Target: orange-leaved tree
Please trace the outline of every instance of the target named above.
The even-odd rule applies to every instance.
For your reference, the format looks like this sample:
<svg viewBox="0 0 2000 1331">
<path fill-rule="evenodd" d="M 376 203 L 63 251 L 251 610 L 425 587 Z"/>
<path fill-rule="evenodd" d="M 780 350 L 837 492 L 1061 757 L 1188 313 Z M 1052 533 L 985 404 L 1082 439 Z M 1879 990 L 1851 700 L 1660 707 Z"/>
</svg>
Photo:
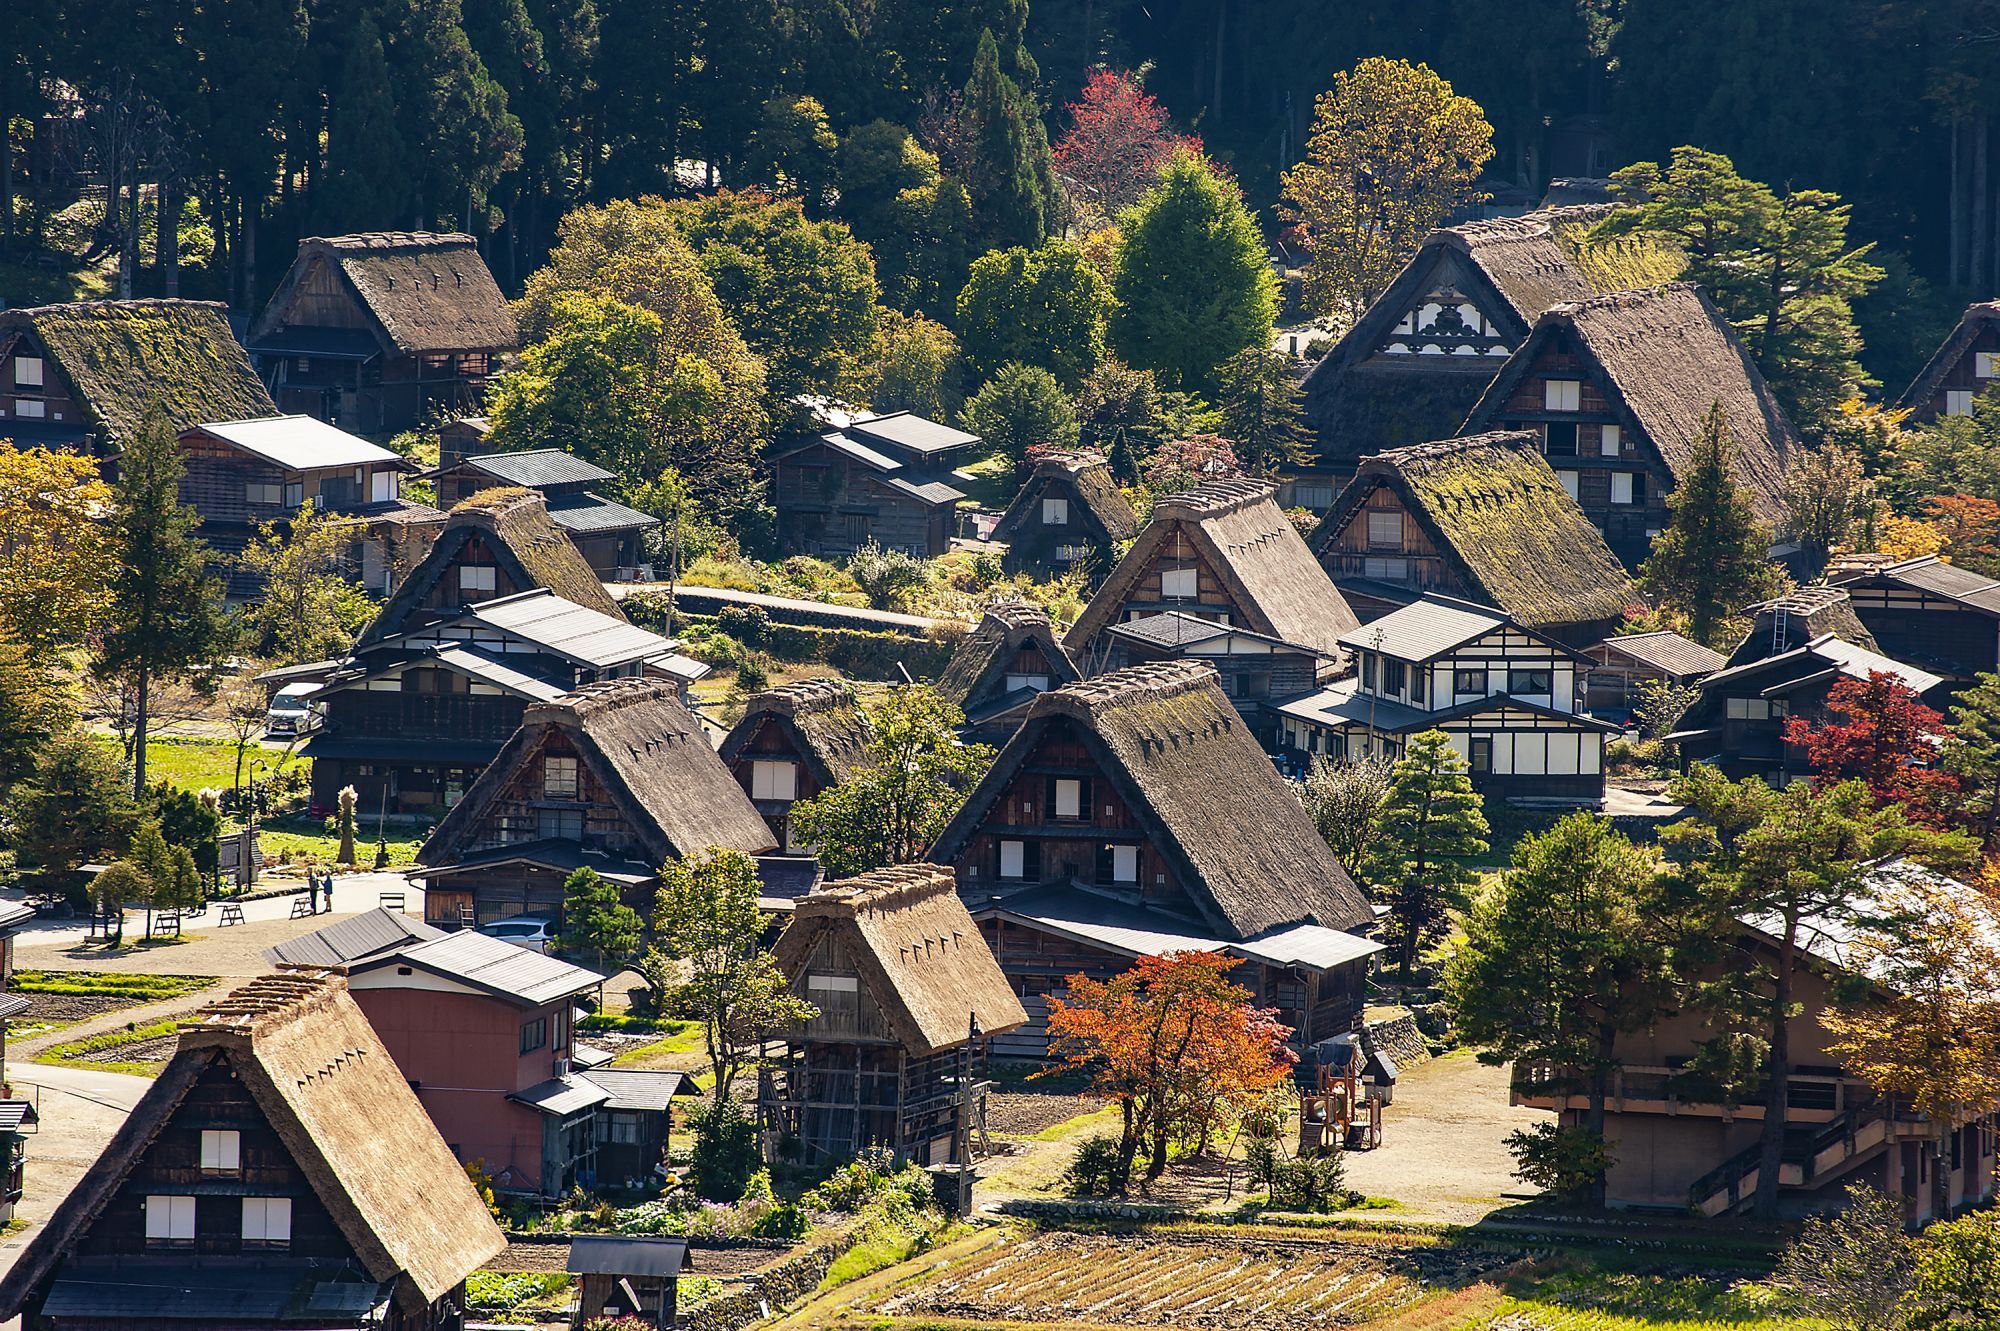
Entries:
<svg viewBox="0 0 2000 1331">
<path fill-rule="evenodd" d="M 1903 804 L 1913 822 L 1932 827 L 1945 827 L 1952 819 L 1960 787 L 1959 779 L 1938 767 L 1941 747 L 1949 734 L 1943 715 L 1924 704 L 1908 685 L 1887 672 L 1871 671 L 1868 679 L 1842 678 L 1828 690 L 1825 720 L 1792 717 L 1785 727 L 1786 742 L 1803 746 L 1815 773 L 1829 782 L 1853 777 L 1865 783 L 1878 806 Z"/>
<path fill-rule="evenodd" d="M 1122 1129 L 1112 1187 L 1119 1194 L 1128 1190 L 1134 1159 L 1143 1145 L 1148 1151 L 1147 1183 L 1163 1173 L 1170 1143 L 1205 1144 L 1225 1121 L 1286 1080 L 1295 1057 L 1285 1044 L 1290 1029 L 1275 1019 L 1275 1010 L 1252 1007 L 1250 991 L 1227 978 L 1237 959 L 1206 952 L 1183 952 L 1139 958 L 1131 970 L 1105 981 L 1069 976 L 1066 996 L 1050 998 L 1051 1057 L 1059 1066 L 1090 1071 L 1093 1088 L 1121 1107 Z"/>
</svg>

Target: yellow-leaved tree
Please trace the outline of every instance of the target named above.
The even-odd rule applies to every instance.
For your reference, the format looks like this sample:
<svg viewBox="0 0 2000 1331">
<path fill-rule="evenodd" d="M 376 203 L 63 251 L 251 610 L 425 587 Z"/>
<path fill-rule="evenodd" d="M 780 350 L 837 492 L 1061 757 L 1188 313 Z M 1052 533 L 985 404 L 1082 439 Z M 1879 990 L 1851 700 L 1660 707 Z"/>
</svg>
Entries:
<svg viewBox="0 0 2000 1331">
<path fill-rule="evenodd" d="M 1310 309 L 1352 321 L 1388 284 L 1426 236 L 1456 209 L 1479 198 L 1473 184 L 1493 154 L 1492 129 L 1481 108 L 1426 65 L 1369 56 L 1347 72 L 1336 74 L 1332 88 L 1318 97 L 1305 160 L 1284 174 L 1286 212 L 1301 225 L 1313 255 L 1305 277 L 1305 300 Z"/>
<path fill-rule="evenodd" d="M 19 449 L 0 439 L 0 637 L 20 642 L 31 654 L 43 660 L 83 643 L 108 602 L 111 574 L 109 513 L 113 491 L 98 475 L 96 461 L 86 456 L 37 448 Z"/>
</svg>

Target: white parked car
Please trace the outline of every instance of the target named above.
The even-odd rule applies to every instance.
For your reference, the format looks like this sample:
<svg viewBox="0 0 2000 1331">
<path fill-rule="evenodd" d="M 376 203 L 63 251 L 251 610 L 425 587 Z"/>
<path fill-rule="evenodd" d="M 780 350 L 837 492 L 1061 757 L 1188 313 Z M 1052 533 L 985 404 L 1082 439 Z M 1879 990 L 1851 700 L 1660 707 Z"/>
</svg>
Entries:
<svg viewBox="0 0 2000 1331">
<path fill-rule="evenodd" d="M 480 933 L 534 951 L 547 952 L 554 942 L 551 922 L 541 917 L 524 915 L 497 920 L 478 927 Z"/>
<path fill-rule="evenodd" d="M 322 686 L 314 682 L 302 682 L 285 685 L 274 695 L 267 711 L 265 732 L 269 736 L 295 736 L 307 733 L 320 723 L 320 711 L 307 699 Z"/>
</svg>

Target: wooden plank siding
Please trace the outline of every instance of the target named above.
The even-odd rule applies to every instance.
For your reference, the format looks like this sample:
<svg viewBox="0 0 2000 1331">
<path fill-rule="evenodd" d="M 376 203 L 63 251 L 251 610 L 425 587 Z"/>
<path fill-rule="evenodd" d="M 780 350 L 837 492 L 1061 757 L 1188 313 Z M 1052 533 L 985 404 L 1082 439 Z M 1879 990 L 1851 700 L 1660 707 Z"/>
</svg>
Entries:
<svg viewBox="0 0 2000 1331">
<path fill-rule="evenodd" d="M 1992 615 L 1971 609 L 1950 598 L 1911 587 L 1874 584 L 1865 579 L 1842 583 L 1857 617 L 1874 637 L 1883 653 L 1897 660 L 1943 668 L 1949 674 L 1966 677 L 2000 668 L 2000 622 Z"/>
<path fill-rule="evenodd" d="M 1922 402 L 1913 404 L 1910 423 L 1912 427 L 1951 414 L 1952 394 L 1969 393 L 1974 399 L 1994 385 L 1994 377 L 1982 377 L 1977 373 L 1979 353 L 2000 354 L 2000 326 L 1988 323 L 1940 378 L 1934 389 Z"/>
<path fill-rule="evenodd" d="M 27 421 L 38 438 L 51 436 L 79 441 L 96 430 L 83 403 L 75 395 L 69 380 L 33 333 L 23 329 L 0 357 L 0 437 L 7 437 L 11 422 Z M 24 359 L 41 361 L 41 385 L 24 382 L 19 363 Z"/>
<path fill-rule="evenodd" d="M 930 505 L 889 485 L 884 477 L 821 444 L 788 455 L 775 465 L 774 504 L 778 510 L 781 537 L 788 550 L 822 556 L 848 556 L 872 539 L 883 548 L 902 549 L 928 558 L 946 554 L 953 532 L 952 505 Z"/>
</svg>

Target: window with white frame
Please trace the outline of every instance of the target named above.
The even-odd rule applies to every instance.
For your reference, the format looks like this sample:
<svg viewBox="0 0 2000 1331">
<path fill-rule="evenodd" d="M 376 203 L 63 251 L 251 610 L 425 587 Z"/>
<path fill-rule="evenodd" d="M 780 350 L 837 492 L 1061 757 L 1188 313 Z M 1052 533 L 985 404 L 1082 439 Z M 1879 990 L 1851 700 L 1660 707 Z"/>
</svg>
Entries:
<svg viewBox="0 0 2000 1331">
<path fill-rule="evenodd" d="M 13 385 L 18 390 L 42 390 L 45 386 L 45 372 L 43 358 L 31 356 L 17 356 L 14 361 L 14 372 Z"/>
<path fill-rule="evenodd" d="M 1619 457 L 1622 452 L 1622 427 L 1615 424 L 1605 424 L 1600 427 L 1600 455 L 1606 457 Z"/>
<path fill-rule="evenodd" d="M 1581 381 L 1568 379 L 1545 379 L 1545 409 L 1550 411 L 1573 412 L 1580 410 L 1580 399 Z"/>
<path fill-rule="evenodd" d="M 777 760 L 755 760 L 752 764 L 752 799 L 767 800 L 792 800 L 797 798 L 797 765 L 789 761 Z"/>
<path fill-rule="evenodd" d="M 1957 416 L 1971 415 L 1974 395 L 1971 390 L 1947 390 L 1944 395 L 1945 399 L 1944 411 L 1946 415 Z"/>
<path fill-rule="evenodd" d="M 392 470 L 385 469 L 373 473 L 371 480 L 370 500 L 377 503 L 392 501 L 398 497 L 398 473 Z"/>
<path fill-rule="evenodd" d="M 1058 818 L 1078 818 L 1082 817 L 1081 800 L 1081 781 L 1076 779 L 1057 779 L 1054 784 L 1055 793 L 1054 802 L 1054 815 Z"/>
<path fill-rule="evenodd" d="M 203 1173 L 237 1173 L 240 1169 L 240 1132 L 233 1130 L 202 1130 L 200 1144 L 200 1168 Z"/>
<path fill-rule="evenodd" d="M 1193 568 L 1163 570 L 1161 574 L 1161 586 L 1163 598 L 1194 598 L 1198 590 L 1197 570 Z"/>
<path fill-rule="evenodd" d="M 1112 846 L 1111 852 L 1112 881 L 1116 883 L 1137 883 L 1139 875 L 1139 848 L 1135 846 Z"/>
<path fill-rule="evenodd" d="M 1629 505 L 1634 503 L 1634 493 L 1633 474 L 1626 472 L 1612 472 L 1610 476 L 1610 500 L 1612 504 Z"/>
<path fill-rule="evenodd" d="M 461 564 L 459 570 L 459 585 L 461 592 L 492 593 L 497 590 L 497 567 L 492 565 Z"/>
<path fill-rule="evenodd" d="M 1748 698 L 1732 697 L 1727 700 L 1726 711 L 1728 719 L 1737 720 L 1769 720 L 1771 715 L 1771 705 L 1769 700 L 1761 698 Z"/>
<path fill-rule="evenodd" d="M 577 795 L 579 784 L 578 758 L 571 756 L 559 756 L 551 755 L 543 759 L 544 796 L 550 798 L 569 798 Z"/>
<path fill-rule="evenodd" d="M 1042 520 L 1045 525 L 1068 525 L 1069 503 L 1066 498 L 1043 498 L 1042 503 Z"/>
<path fill-rule="evenodd" d="M 191 1246 L 195 1238 L 195 1220 L 196 1198 L 189 1196 L 148 1195 L 144 1200 L 145 1236 L 148 1246 Z"/>
<path fill-rule="evenodd" d="M 24 398 L 16 400 L 14 410 L 17 417 L 35 419 L 45 418 L 46 413 L 45 403 L 39 399 L 29 399 Z"/>
<path fill-rule="evenodd" d="M 1004 686 L 1005 691 L 1010 693 L 1021 689 L 1028 689 L 1036 692 L 1047 691 L 1050 684 L 1049 676 L 1044 674 L 1009 673 L 1005 675 Z"/>
<path fill-rule="evenodd" d="M 282 1247 L 290 1244 L 292 1233 L 292 1202 L 290 1198 L 274 1197 L 244 1197 L 242 1201 L 242 1241 L 245 1247 Z"/>
<path fill-rule="evenodd" d="M 2000 354 L 1987 351 L 1975 352 L 1974 374 L 1976 378 L 1989 379 L 1996 377 L 1996 365 L 2000 365 Z"/>
<path fill-rule="evenodd" d="M 1025 841 L 1012 839 L 999 841 L 999 874 L 1002 879 L 1021 879 L 1025 877 Z"/>
<path fill-rule="evenodd" d="M 1370 548 L 1387 548 L 1400 549 L 1404 538 L 1403 515 L 1398 511 L 1370 510 L 1367 515 L 1367 537 Z"/>
<path fill-rule="evenodd" d="M 1364 560 L 1364 576 L 1377 580 L 1397 582 L 1407 581 L 1411 575 L 1411 560 L 1402 556 L 1366 556 Z"/>
<path fill-rule="evenodd" d="M 1577 471 L 1564 469 L 1556 472 L 1560 483 L 1570 498 L 1577 499 L 1579 492 L 1579 475 Z"/>
</svg>

